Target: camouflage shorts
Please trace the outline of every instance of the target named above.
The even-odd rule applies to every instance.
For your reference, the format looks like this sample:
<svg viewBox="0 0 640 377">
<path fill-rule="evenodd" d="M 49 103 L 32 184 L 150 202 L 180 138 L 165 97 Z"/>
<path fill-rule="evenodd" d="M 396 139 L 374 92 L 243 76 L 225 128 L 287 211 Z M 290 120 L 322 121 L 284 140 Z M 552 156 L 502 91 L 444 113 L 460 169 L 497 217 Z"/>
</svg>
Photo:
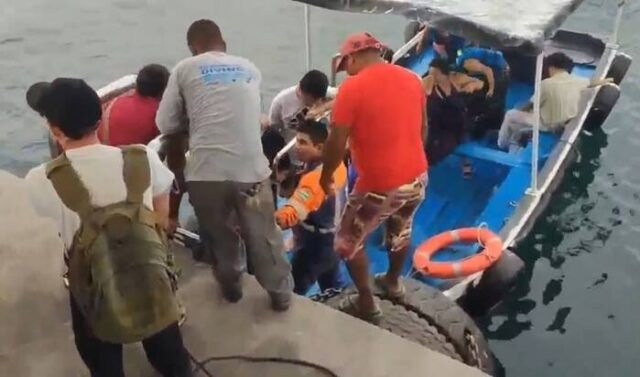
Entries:
<svg viewBox="0 0 640 377">
<path fill-rule="evenodd" d="M 349 198 L 336 234 L 335 249 L 342 258 L 347 260 L 351 259 L 363 250 L 366 238 L 381 224 L 385 223 L 385 245 L 392 252 L 401 251 L 409 246 L 410 241 L 413 218 L 418 207 L 424 199 L 428 179 L 426 174 L 420 176 L 410 183 L 402 186 L 397 189 L 384 193 L 352 193 Z"/>
</svg>

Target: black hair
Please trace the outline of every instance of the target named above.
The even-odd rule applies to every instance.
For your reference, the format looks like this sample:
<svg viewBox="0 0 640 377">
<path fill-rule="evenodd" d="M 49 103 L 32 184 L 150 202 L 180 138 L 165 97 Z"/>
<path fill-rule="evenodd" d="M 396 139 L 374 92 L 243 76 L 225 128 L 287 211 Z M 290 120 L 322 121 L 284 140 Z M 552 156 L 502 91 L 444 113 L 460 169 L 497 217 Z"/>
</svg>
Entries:
<svg viewBox="0 0 640 377">
<path fill-rule="evenodd" d="M 564 53 L 560 52 L 557 52 L 550 55 L 545 58 L 546 67 L 552 67 L 564 70 L 571 72 L 573 69 L 574 63 L 572 59 Z"/>
<path fill-rule="evenodd" d="M 381 55 L 381 56 L 386 62 L 391 63 L 393 59 L 394 51 L 390 48 L 385 46 L 382 50 Z"/>
<path fill-rule="evenodd" d="M 300 124 L 297 128 L 297 132 L 305 134 L 309 136 L 314 145 L 320 144 L 325 142 L 328 136 L 328 131 L 326 126 L 324 123 L 313 120 L 306 120 Z"/>
<path fill-rule="evenodd" d="M 222 41 L 222 35 L 219 27 L 216 23 L 211 20 L 205 19 L 201 19 L 192 23 L 188 29 L 187 34 L 187 42 L 189 46 L 199 43 L 205 43 Z"/>
<path fill-rule="evenodd" d="M 439 69 L 443 74 L 448 75 L 450 72 L 450 68 L 448 60 L 443 58 L 436 58 L 431 61 L 429 67 Z"/>
<path fill-rule="evenodd" d="M 168 79 L 170 74 L 167 68 L 158 64 L 150 64 L 142 68 L 137 75 L 136 84 L 137 92 L 143 97 L 147 97 L 160 98 L 162 95 L 167 85 Z"/>
<path fill-rule="evenodd" d="M 433 37 L 433 42 L 438 45 L 448 45 L 449 41 L 449 38 L 441 32 L 437 31 L 435 31 Z"/>
<path fill-rule="evenodd" d="M 311 96 L 317 99 L 326 98 L 327 89 L 329 85 L 329 81 L 327 77 L 323 72 L 316 70 L 311 70 L 305 74 L 299 83 L 300 91 Z"/>
<path fill-rule="evenodd" d="M 100 99 L 96 92 L 87 85 L 84 81 L 76 79 L 63 79 L 55 79 L 51 84 L 51 88 L 43 99 L 44 107 L 42 112 L 50 124 L 52 124 L 59 128 L 66 137 L 75 140 L 79 140 L 96 130 L 98 123 L 102 116 L 102 108 Z"/>
</svg>

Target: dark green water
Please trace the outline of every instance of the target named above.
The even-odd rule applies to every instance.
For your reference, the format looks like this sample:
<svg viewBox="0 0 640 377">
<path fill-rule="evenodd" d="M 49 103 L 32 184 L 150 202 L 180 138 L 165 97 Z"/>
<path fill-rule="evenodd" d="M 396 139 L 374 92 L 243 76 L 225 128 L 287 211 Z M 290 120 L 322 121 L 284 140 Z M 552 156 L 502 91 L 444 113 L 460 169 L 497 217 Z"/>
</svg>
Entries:
<svg viewBox="0 0 640 377">
<path fill-rule="evenodd" d="M 623 85 L 623 96 L 602 131 L 583 136 L 579 149 L 581 157 L 570 169 L 547 211 L 517 252 L 527 261 L 526 272 L 515 290 L 483 325 L 507 376 L 640 376 L 640 296 L 637 292 L 640 285 L 640 175 L 635 171 L 640 165 L 640 113 L 635 105 L 640 96 L 640 68 L 633 66 Z M 221 25 L 231 51 L 250 58 L 262 69 L 264 109 L 278 90 L 297 81 L 305 69 L 302 7 L 287 0 L 190 0 L 183 4 L 170 0 L 114 0 L 92 1 L 62 0 L 2 0 L 0 10 L 0 168 L 22 175 L 33 165 L 44 160 L 47 154 L 44 129 L 39 119 L 27 109 L 23 96 L 30 83 L 59 76 L 79 76 L 98 87 L 147 63 L 156 62 L 171 65 L 187 54 L 184 33 L 190 22 L 197 18 L 212 18 Z M 400 46 L 404 20 L 394 17 L 353 15 L 314 10 L 312 16 L 314 66 L 328 71 L 329 60 L 342 38 L 350 31 L 369 30 L 393 46 Z M 612 23 L 614 2 L 586 2 L 569 23 L 569 27 L 581 31 L 606 32 Z M 625 18 L 621 35 L 624 51 L 640 57 L 638 26 L 640 16 L 633 12 Z"/>
</svg>

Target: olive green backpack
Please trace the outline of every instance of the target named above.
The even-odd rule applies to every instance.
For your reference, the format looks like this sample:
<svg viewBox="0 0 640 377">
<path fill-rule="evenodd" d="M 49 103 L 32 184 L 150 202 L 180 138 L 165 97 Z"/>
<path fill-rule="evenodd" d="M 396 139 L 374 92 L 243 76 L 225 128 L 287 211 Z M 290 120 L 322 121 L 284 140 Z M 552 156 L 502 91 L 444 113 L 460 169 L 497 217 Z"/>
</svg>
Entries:
<svg viewBox="0 0 640 377">
<path fill-rule="evenodd" d="M 167 242 L 163 232 L 157 224 L 153 212 L 143 204 L 143 194 L 150 185 L 150 168 L 145 149 L 138 147 L 124 147 L 122 151 L 124 162 L 123 175 L 127 190 L 127 200 L 102 207 L 93 207 L 90 201 L 90 195 L 66 156 L 62 154 L 47 165 L 47 176 L 65 206 L 79 215 L 82 224 L 74 237 L 69 253 L 69 288 L 86 319 L 94 336 L 101 340 L 113 343 L 130 343 L 140 341 L 157 333 L 179 319 L 175 294 L 176 283 Z"/>
</svg>

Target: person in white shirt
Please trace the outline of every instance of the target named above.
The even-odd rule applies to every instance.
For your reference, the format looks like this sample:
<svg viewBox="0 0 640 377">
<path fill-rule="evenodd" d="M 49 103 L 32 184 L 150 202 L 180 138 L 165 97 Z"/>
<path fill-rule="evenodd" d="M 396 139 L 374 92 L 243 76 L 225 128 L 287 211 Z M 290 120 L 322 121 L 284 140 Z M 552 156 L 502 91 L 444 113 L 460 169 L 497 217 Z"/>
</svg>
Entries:
<svg viewBox="0 0 640 377">
<path fill-rule="evenodd" d="M 559 132 L 567 122 L 574 118 L 577 114 L 582 91 L 587 88 L 589 83 L 587 79 L 581 78 L 570 74 L 574 64 L 571 58 L 560 52 L 545 57 L 545 65 L 548 70 L 549 77 L 541 81 L 540 90 L 540 131 Z M 518 136 L 521 131 L 531 128 L 534 123 L 533 105 L 532 100 L 521 109 L 512 109 L 506 113 L 500 129 L 497 143 L 499 148 L 507 150 L 518 144 Z"/>
<path fill-rule="evenodd" d="M 308 111 L 317 106 L 321 105 L 327 100 L 334 99 L 337 93 L 337 89 L 329 86 L 329 80 L 325 74 L 317 70 L 311 70 L 304 75 L 298 84 L 285 89 L 281 91 L 277 94 L 272 102 L 269 113 L 269 120 L 270 126 L 280 132 L 288 143 L 294 136 L 295 138 L 297 125 L 305 119 Z"/>
<path fill-rule="evenodd" d="M 27 93 L 27 103 L 35 110 L 46 118 L 53 138 L 61 148 L 88 192 L 93 206 L 102 207 L 125 201 L 127 197 L 127 190 L 123 175 L 123 154 L 120 148 L 100 144 L 97 134 L 97 126 L 102 114 L 100 100 L 96 92 L 80 79 L 59 78 L 50 83 L 43 82 L 34 84 Z M 47 176 L 45 163 L 30 170 L 25 179 L 30 199 L 34 208 L 39 215 L 53 219 L 58 228 L 54 231 L 60 235 L 67 251 L 72 247 L 73 239 L 81 224 L 79 216 L 65 206 Z M 92 335 L 86 320 L 75 299 L 70 295 L 72 327 L 78 352 L 93 376 L 106 376 L 123 377 L 122 345 L 107 343 Z M 191 376 L 190 363 L 177 322 L 142 342 L 152 365 L 165 377 L 176 377 Z M 155 212 L 157 222 L 164 227 L 168 227 L 169 193 L 174 176 L 162 163 L 154 151 L 146 149 L 150 172 L 150 184 L 143 196 L 144 205 Z"/>
</svg>

